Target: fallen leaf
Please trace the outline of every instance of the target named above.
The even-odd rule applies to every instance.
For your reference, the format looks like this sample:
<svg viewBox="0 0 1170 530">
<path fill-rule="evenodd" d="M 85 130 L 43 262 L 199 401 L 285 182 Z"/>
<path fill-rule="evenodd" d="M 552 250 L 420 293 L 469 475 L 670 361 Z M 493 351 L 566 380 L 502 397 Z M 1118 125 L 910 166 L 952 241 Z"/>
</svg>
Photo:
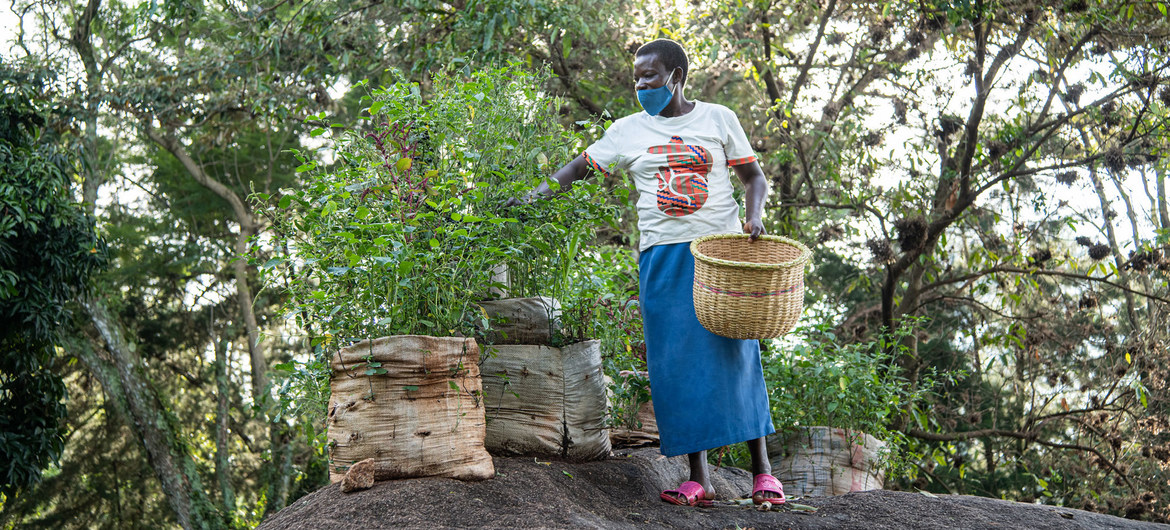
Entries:
<svg viewBox="0 0 1170 530">
<path fill-rule="evenodd" d="M 538 461 L 534 456 L 534 463 L 542 465 L 551 466 L 551 462 L 544 462 Z"/>
<path fill-rule="evenodd" d="M 562 473 L 566 476 L 570 478 L 573 478 L 573 475 L 566 471 L 562 470 Z"/>
<path fill-rule="evenodd" d="M 927 491 L 921 490 L 918 491 L 923 495 L 928 497 L 937 499 L 939 497 L 938 496 L 934 494 Z"/>
<path fill-rule="evenodd" d="M 810 512 L 814 512 L 818 511 L 818 508 L 812 506 L 795 503 L 786 503 L 785 506 L 794 511 Z"/>
</svg>

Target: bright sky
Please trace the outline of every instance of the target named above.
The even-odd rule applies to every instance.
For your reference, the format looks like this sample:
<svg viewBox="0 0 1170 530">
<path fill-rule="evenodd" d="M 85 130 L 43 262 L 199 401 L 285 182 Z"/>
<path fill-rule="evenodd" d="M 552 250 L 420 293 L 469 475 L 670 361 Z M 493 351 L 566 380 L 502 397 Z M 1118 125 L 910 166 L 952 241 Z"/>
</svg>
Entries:
<svg viewBox="0 0 1170 530">
<path fill-rule="evenodd" d="M 0 8 L 0 54 L 7 55 L 17 30 L 18 24 L 18 19 L 15 13 L 11 9 L 11 4 L 5 1 Z"/>
</svg>

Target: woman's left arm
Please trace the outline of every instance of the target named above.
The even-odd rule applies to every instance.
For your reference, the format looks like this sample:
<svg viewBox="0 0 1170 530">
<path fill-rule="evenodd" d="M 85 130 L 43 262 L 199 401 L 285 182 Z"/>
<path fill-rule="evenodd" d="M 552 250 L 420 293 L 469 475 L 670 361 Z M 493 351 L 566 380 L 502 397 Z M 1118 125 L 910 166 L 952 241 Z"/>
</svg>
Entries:
<svg viewBox="0 0 1170 530">
<path fill-rule="evenodd" d="M 758 162 L 732 166 L 736 174 L 744 186 L 745 192 L 746 219 L 742 231 L 751 235 L 751 239 L 755 240 L 761 235 L 766 233 L 761 218 L 768 189 L 768 183 Z"/>
</svg>

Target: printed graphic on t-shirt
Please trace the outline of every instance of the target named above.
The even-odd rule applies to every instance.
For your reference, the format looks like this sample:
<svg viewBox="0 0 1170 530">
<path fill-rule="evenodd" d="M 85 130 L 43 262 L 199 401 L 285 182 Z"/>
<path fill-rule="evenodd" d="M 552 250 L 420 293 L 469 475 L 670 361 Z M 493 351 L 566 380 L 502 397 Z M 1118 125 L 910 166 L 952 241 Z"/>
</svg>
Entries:
<svg viewBox="0 0 1170 530">
<path fill-rule="evenodd" d="M 702 208 L 708 197 L 708 175 L 712 167 L 712 158 L 708 150 L 699 145 L 685 145 L 680 136 L 673 136 L 668 145 L 652 146 L 646 152 L 653 154 L 667 154 L 667 165 L 658 167 L 659 172 L 655 175 L 658 181 L 657 200 L 657 207 L 668 216 L 679 217 L 691 214 Z"/>
</svg>

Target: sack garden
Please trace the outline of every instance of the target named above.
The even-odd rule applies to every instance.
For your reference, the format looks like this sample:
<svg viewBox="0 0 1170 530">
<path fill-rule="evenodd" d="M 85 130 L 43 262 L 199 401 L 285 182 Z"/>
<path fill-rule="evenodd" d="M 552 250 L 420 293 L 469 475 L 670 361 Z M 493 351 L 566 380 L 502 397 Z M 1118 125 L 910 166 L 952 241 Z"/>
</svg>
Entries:
<svg viewBox="0 0 1170 530">
<path fill-rule="evenodd" d="M 323 144 L 317 152 L 297 152 L 303 185 L 274 196 L 254 196 L 273 228 L 253 245 L 267 292 L 283 297 L 286 317 L 312 347 L 313 357 L 277 366 L 288 375 L 280 392 L 283 410 L 294 414 L 323 406 L 324 431 L 319 436 L 333 482 L 340 482 L 354 464 L 371 460 L 374 480 L 429 476 L 480 480 L 495 476 L 491 455 L 531 455 L 583 460 L 606 458 L 611 452 L 611 431 L 623 442 L 650 443 L 656 441 L 645 366 L 636 296 L 637 273 L 632 251 L 597 243 L 601 231 L 619 232 L 630 219 L 598 182 L 588 179 L 557 199 L 507 208 L 507 199 L 522 196 L 583 149 L 582 135 L 565 128 L 556 118 L 557 100 L 541 90 L 546 78 L 514 65 L 478 71 L 458 67 L 437 75 L 427 94 L 392 72 L 377 89 L 366 82 L 359 124 L 330 125 L 324 114 L 308 119 Z M 809 261 L 809 252 L 797 243 L 784 252 L 784 311 L 783 334 L 799 316 L 804 284 L 792 275 Z M 778 373 L 764 358 L 776 416 L 793 413 L 785 399 L 801 369 Z M 863 488 L 881 487 L 880 472 L 865 464 Z M 777 453 L 775 467 L 805 473 L 809 459 L 782 466 Z M 789 434 L 813 424 L 797 422 L 780 430 Z M 791 359 L 777 366 L 798 367 Z"/>
</svg>

